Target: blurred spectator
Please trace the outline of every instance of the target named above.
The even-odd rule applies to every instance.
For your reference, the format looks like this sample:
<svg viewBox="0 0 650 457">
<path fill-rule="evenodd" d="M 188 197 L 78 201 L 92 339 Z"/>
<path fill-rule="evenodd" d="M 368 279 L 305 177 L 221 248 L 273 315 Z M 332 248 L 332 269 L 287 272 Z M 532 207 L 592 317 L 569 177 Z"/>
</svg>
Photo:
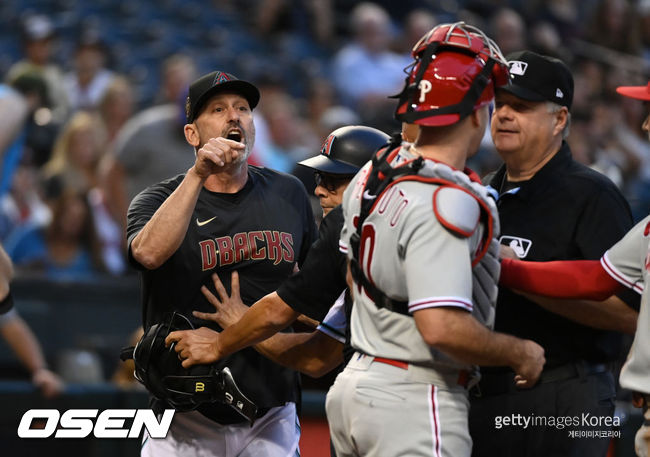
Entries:
<svg viewBox="0 0 650 457">
<path fill-rule="evenodd" d="M 45 227 L 51 220 L 51 213 L 49 207 L 45 204 L 39 191 L 37 169 L 29 164 L 24 163 L 19 165 L 13 176 L 13 182 L 9 192 L 0 197 L 0 239 L 4 240 L 11 232 L 24 227 Z"/>
<path fill-rule="evenodd" d="M 0 186 L 0 196 L 5 194 L 10 188 L 15 170 L 22 157 L 25 141 L 25 134 L 24 127 L 29 108 L 26 100 L 21 95 L 11 88 L 3 84 L 0 84 L 0 118 L 2 121 L 0 124 L 0 155 L 2 158 L 1 163 Z"/>
<path fill-rule="evenodd" d="M 356 125 L 361 123 L 361 120 L 358 114 L 350 108 L 341 105 L 337 105 L 329 108 L 320 116 L 318 126 L 319 138 L 326 139 L 329 133 L 338 128 L 349 125 Z"/>
<path fill-rule="evenodd" d="M 591 116 L 594 104 L 603 92 L 604 85 L 605 71 L 604 66 L 592 60 L 582 58 L 575 61 L 573 66 L 574 70 L 575 92 L 572 113 L 575 117 L 589 118 Z"/>
<path fill-rule="evenodd" d="M 61 378 L 47 367 L 40 343 L 30 328 L 16 310 L 13 309 L 7 313 L 0 315 L 0 333 L 22 364 L 28 369 L 31 376 L 31 381 L 41 392 L 45 398 L 51 398 L 60 394 L 64 389 L 64 384 Z"/>
<path fill-rule="evenodd" d="M 373 3 L 363 2 L 353 9 L 350 22 L 354 40 L 346 45 L 335 55 L 333 63 L 334 81 L 343 103 L 369 111 L 378 110 L 388 110 L 391 115 L 395 104 L 393 100 L 386 100 L 388 96 L 396 94 L 401 90 L 405 76 L 402 70 L 405 66 L 405 57 L 389 50 L 392 34 L 390 18 L 384 9 Z"/>
<path fill-rule="evenodd" d="M 596 9 L 594 10 L 587 29 L 585 33 L 585 38 L 595 44 L 603 46 L 621 52 L 635 55 L 640 52 L 640 39 L 639 22 L 634 20 L 635 11 L 627 0 L 600 0 Z"/>
<path fill-rule="evenodd" d="M 541 7 L 537 13 L 533 15 L 538 22 L 548 24 L 556 30 L 559 35 L 562 42 L 568 43 L 568 41 L 579 36 L 583 26 L 578 3 L 576 0 L 548 0 L 550 1 L 539 2 Z M 588 4 L 595 1 L 591 1 L 581 2 L 583 7 L 588 7 Z"/>
<path fill-rule="evenodd" d="M 51 159 L 43 166 L 43 174 L 45 182 L 46 198 L 55 197 L 64 190 L 69 189 L 84 192 L 99 185 L 98 165 L 103 153 L 106 135 L 97 116 L 88 112 L 80 111 L 73 116 L 64 126 L 55 144 Z"/>
<path fill-rule="evenodd" d="M 116 138 L 118 133 L 123 126 L 134 113 L 135 105 L 135 100 L 132 86 L 128 79 L 118 74 L 112 81 L 99 101 L 98 110 L 101 119 L 103 123 L 105 132 L 107 136 L 107 150 L 109 149 Z"/>
<path fill-rule="evenodd" d="M 25 143 L 21 158 L 25 159 L 39 167 L 49 160 L 60 125 L 54 121 L 47 84 L 40 72 L 25 72 L 17 76 L 10 84 L 24 96 L 28 106 L 28 114 L 24 124 L 25 136 Z"/>
<path fill-rule="evenodd" d="M 599 137 L 590 135 L 590 124 L 587 120 L 576 118 L 572 118 L 572 122 L 570 134 L 567 141 L 570 145 L 573 157 L 579 162 L 605 175 L 619 188 L 623 190 L 623 173 L 621 168 L 612 157 L 607 154 L 605 150 L 599 147 Z"/>
<path fill-rule="evenodd" d="M 422 37 L 438 23 L 436 16 L 428 10 L 424 9 L 416 9 L 409 12 L 404 21 L 403 31 L 398 38 L 395 48 L 395 51 L 405 56 L 405 66 L 409 64 L 413 59 L 411 53 L 414 46 L 418 41 Z M 402 78 L 406 78 L 405 73 Z"/>
<path fill-rule="evenodd" d="M 641 56 L 648 62 L 650 62 L 650 0 L 640 0 L 637 6 L 638 10 L 638 20 L 640 24 L 639 28 L 641 33 Z"/>
<path fill-rule="evenodd" d="M 110 195 L 105 195 L 105 190 L 111 190 L 103 183 L 99 164 L 105 154 L 106 142 L 106 132 L 98 115 L 83 111 L 76 113 L 64 127 L 58 139 L 51 159 L 43 168 L 45 195 L 47 199 L 56 199 L 60 194 L 72 191 L 87 194 L 96 231 L 96 235 L 106 269 L 113 274 L 121 274 L 126 267 L 122 245 L 122 226 L 117 218 L 113 216 L 110 209 L 117 206 L 110 201 Z"/>
<path fill-rule="evenodd" d="M 318 148 L 319 142 L 314 133 L 298 114 L 295 101 L 287 93 L 265 99 L 262 110 L 268 127 L 270 142 L 266 148 L 259 151 L 258 159 L 264 166 L 278 171 L 290 173 L 298 161 L 302 160 Z"/>
<path fill-rule="evenodd" d="M 52 201 L 52 222 L 45 228 L 29 227 L 16 231 L 7 239 L 5 247 L 16 267 L 24 271 L 39 272 L 54 280 L 76 281 L 91 279 L 104 270 L 100 249 L 95 232 L 91 212 L 85 194 L 68 189 Z"/>
<path fill-rule="evenodd" d="M 134 99 L 132 86 L 126 78 L 117 76 L 110 85 L 100 103 L 99 110 L 107 136 L 103 154 L 98 164 L 97 173 L 99 177 L 99 187 L 89 191 L 89 196 L 96 228 L 103 247 L 103 255 L 108 270 L 114 274 L 121 274 L 126 268 L 124 253 L 124 218 L 123 209 L 124 181 L 116 179 L 110 179 L 110 169 L 115 166 L 115 143 L 119 133 L 132 115 L 134 110 Z"/>
<path fill-rule="evenodd" d="M 57 369 L 64 381 L 68 383 L 81 384 L 99 384 L 104 382 L 104 374 L 100 356 L 95 350 L 75 348 L 63 350 L 57 357 Z"/>
<path fill-rule="evenodd" d="M 159 105 L 144 110 L 132 117 L 123 127 L 115 140 L 113 153 L 108 156 L 106 165 L 101 170 L 103 182 L 107 183 L 104 188 L 108 205 L 114 218 L 121 226 L 125 226 L 128 204 L 136 195 L 150 185 L 188 170 L 194 161 L 194 150 L 185 140 L 183 129 L 186 120 L 183 101 Z"/>
<path fill-rule="evenodd" d="M 508 8 L 502 8 L 495 13 L 490 20 L 490 29 L 492 32 L 490 36 L 500 48 L 504 56 L 516 51 L 527 49 L 526 25 L 521 15 L 512 9 Z"/>
<path fill-rule="evenodd" d="M 324 138 L 333 130 L 321 130 L 320 122 L 323 115 L 337 102 L 335 89 L 329 81 L 323 78 L 315 78 L 310 83 L 308 89 L 306 103 L 306 117 L 312 131 L 315 132 L 318 138 Z"/>
<path fill-rule="evenodd" d="M 189 84 L 197 78 L 197 69 L 194 60 L 190 57 L 184 54 L 176 54 L 167 58 L 163 63 L 161 69 L 161 75 L 162 79 L 160 92 L 157 97 L 156 102 L 160 104 L 166 104 L 168 103 L 175 104 L 182 100 L 184 102 L 187 95 Z"/>
<path fill-rule="evenodd" d="M 614 139 L 620 150 L 625 154 L 628 161 L 634 164 L 631 175 L 627 176 L 627 195 L 635 220 L 639 220 L 650 213 L 650 145 L 647 134 L 640 128 L 646 115 L 644 105 L 633 98 L 621 97 L 620 104 L 623 114 L 613 119 L 615 126 L 613 130 Z"/>
<path fill-rule="evenodd" d="M 73 71 L 65 75 L 64 82 L 65 88 L 72 110 L 87 109 L 93 109 L 97 107 L 114 76 L 113 72 L 105 68 L 108 55 L 108 50 L 95 31 L 86 31 L 81 36 L 74 54 Z"/>
<path fill-rule="evenodd" d="M 14 275 L 13 264 L 4 249 L 0 244 L 0 333 L 22 364 L 28 369 L 31 374 L 32 383 L 38 387 L 46 398 L 54 397 L 63 391 L 64 386 L 60 378 L 47 367 L 41 346 L 33 333 L 26 323 L 20 316 L 14 307 L 10 287 L 10 283 Z"/>
<path fill-rule="evenodd" d="M 52 115 L 55 122 L 62 123 L 68 115 L 69 105 L 64 87 L 63 74 L 59 66 L 50 61 L 53 55 L 55 31 L 53 24 L 47 16 L 41 15 L 33 15 L 26 18 L 22 25 L 22 41 L 25 54 L 25 58 L 14 64 L 9 70 L 6 76 L 6 81 L 10 84 L 20 76 L 27 73 L 41 75 L 46 82 L 52 107 Z"/>
<path fill-rule="evenodd" d="M 296 33 L 304 37 L 310 37 L 322 45 L 329 45 L 333 38 L 333 17 L 332 0 L 263 0 L 257 5 L 256 28 L 262 38 L 283 33 Z"/>
<path fill-rule="evenodd" d="M 552 56 L 564 61 L 571 62 L 571 56 L 568 50 L 563 44 L 561 37 L 554 25 L 549 22 L 543 21 L 537 21 L 532 27 L 530 31 L 530 49 L 540 54 Z"/>
</svg>

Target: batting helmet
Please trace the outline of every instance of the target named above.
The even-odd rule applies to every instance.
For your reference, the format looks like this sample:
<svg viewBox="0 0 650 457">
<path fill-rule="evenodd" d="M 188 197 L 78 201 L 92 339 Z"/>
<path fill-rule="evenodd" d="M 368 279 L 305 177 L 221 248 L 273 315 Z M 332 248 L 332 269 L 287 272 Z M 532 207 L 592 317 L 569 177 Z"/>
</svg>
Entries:
<svg viewBox="0 0 650 457">
<path fill-rule="evenodd" d="M 195 409 L 203 403 L 219 401 L 230 405 L 238 412 L 252 422 L 256 416 L 257 408 L 237 387 L 228 368 L 219 369 L 214 365 L 195 365 L 189 368 L 183 368 L 181 362 L 174 348 L 175 343 L 165 348 L 165 339 L 170 332 L 180 330 L 190 330 L 195 329 L 188 318 L 178 313 L 173 313 L 165 322 L 152 325 L 144 334 L 135 347 L 125 348 L 120 356 L 122 360 L 133 359 L 135 366 L 134 376 L 140 382 L 158 399 L 164 401 L 178 411 L 187 411 Z"/>
<path fill-rule="evenodd" d="M 451 24 L 441 24 L 431 30 L 420 39 L 411 52 L 416 61 L 406 70 L 408 74 L 403 91 L 398 95 L 399 101 L 395 116 L 399 121 L 427 126 L 442 126 L 454 124 L 468 115 L 474 110 L 492 101 L 496 87 L 508 84 L 508 65 L 498 46 L 479 29 L 461 22 Z"/>
<path fill-rule="evenodd" d="M 346 126 L 337 129 L 330 133 L 324 142 L 318 155 L 302 161 L 297 164 L 325 173 L 343 175 L 355 175 L 372 157 L 373 153 L 386 144 L 390 138 L 387 134 L 377 129 L 364 126 Z"/>
</svg>

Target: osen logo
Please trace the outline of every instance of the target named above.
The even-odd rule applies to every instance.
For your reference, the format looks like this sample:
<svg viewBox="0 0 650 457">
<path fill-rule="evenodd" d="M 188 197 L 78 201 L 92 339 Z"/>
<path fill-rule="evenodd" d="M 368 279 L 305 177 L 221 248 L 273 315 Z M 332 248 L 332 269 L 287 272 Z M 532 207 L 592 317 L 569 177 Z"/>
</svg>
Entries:
<svg viewBox="0 0 650 457">
<path fill-rule="evenodd" d="M 152 410 L 146 409 L 110 409 L 102 411 L 98 416 L 99 409 L 70 409 L 61 414 L 57 409 L 31 409 L 25 412 L 18 427 L 17 433 L 20 438 L 48 438 L 54 434 L 54 438 L 87 438 L 92 432 L 95 438 L 139 438 L 144 426 L 151 438 L 166 438 L 175 410 L 171 409 L 165 410 L 159 422 Z M 134 419 L 129 427 L 125 427 L 126 419 Z M 39 426 L 31 428 L 35 420 Z"/>
</svg>

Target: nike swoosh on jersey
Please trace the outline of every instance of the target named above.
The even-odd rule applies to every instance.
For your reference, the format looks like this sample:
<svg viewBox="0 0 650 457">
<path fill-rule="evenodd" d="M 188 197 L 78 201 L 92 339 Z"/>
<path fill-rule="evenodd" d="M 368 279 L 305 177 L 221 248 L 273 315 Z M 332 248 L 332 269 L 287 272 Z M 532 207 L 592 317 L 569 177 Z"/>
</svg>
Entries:
<svg viewBox="0 0 650 457">
<path fill-rule="evenodd" d="M 201 227 L 207 224 L 217 218 L 216 217 L 216 216 L 213 217 L 207 220 L 203 221 L 199 221 L 199 220 L 197 217 L 196 222 L 197 226 Z"/>
<path fill-rule="evenodd" d="M 374 195 L 370 194 L 368 190 L 365 190 L 363 194 L 363 198 L 368 200 L 376 198 L 376 195 Z"/>
</svg>

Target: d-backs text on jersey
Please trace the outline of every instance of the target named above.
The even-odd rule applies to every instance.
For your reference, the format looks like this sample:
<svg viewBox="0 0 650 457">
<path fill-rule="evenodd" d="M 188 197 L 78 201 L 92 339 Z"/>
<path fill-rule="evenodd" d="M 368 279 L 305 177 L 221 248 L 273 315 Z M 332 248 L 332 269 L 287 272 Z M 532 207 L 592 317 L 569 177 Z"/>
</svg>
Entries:
<svg viewBox="0 0 650 457">
<path fill-rule="evenodd" d="M 203 271 L 209 270 L 219 266 L 223 266 L 248 260 L 262 260 L 267 259 L 278 265 L 281 261 L 294 262 L 295 258 L 293 246 L 294 243 L 292 233 L 267 230 L 241 232 L 231 236 L 224 236 L 212 239 L 207 239 L 199 242 L 201 252 L 202 266 Z"/>
</svg>

